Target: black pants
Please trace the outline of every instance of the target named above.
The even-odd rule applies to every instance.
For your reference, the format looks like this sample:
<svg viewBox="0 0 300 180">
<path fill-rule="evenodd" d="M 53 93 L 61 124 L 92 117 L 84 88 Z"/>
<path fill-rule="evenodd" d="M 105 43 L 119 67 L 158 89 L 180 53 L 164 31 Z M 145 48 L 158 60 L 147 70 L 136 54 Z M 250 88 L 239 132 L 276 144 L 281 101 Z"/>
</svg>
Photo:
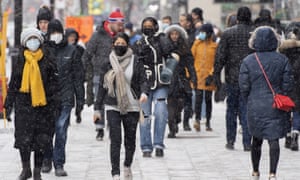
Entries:
<svg viewBox="0 0 300 180">
<path fill-rule="evenodd" d="M 183 98 L 169 97 L 168 98 L 168 124 L 170 132 L 177 133 L 175 132 L 179 130 L 178 129 L 177 124 L 181 122 L 181 112 L 183 108 L 184 104 L 184 100 Z"/>
<path fill-rule="evenodd" d="M 44 152 L 42 151 L 34 151 L 34 167 L 37 168 L 41 168 L 43 160 Z M 27 149 L 25 150 L 26 149 L 21 149 L 19 150 L 22 162 L 22 163 L 26 163 L 26 162 L 30 164 L 30 159 L 31 151 Z"/>
<path fill-rule="evenodd" d="M 277 139 L 275 140 L 268 140 L 269 146 L 270 165 L 270 174 L 276 174 L 277 167 L 279 159 L 280 153 L 279 140 Z M 261 156 L 261 149 L 263 141 L 264 140 L 254 137 L 252 137 L 252 141 L 251 156 L 252 164 L 254 173 L 255 172 L 259 172 L 259 164 Z"/>
<path fill-rule="evenodd" d="M 205 93 L 205 97 L 204 98 L 206 106 L 206 117 L 207 121 L 210 121 L 212 112 L 212 91 L 200 90 L 196 90 L 196 99 L 195 108 L 196 120 L 201 120 L 201 114 L 203 98 L 203 93 Z"/>
<path fill-rule="evenodd" d="M 115 111 L 107 111 L 107 119 L 109 123 L 110 137 L 111 142 L 110 147 L 110 156 L 111 160 L 112 168 L 111 174 L 113 175 L 120 174 L 120 152 L 122 140 L 122 136 L 121 123 L 122 122 L 124 130 L 125 142 L 124 141 L 125 147 L 125 157 L 124 166 L 130 167 L 132 163 L 135 150 L 136 146 L 136 133 L 137 125 L 139 117 L 139 112 L 129 112 L 129 113 L 125 115 L 121 115 L 119 112 Z"/>
<path fill-rule="evenodd" d="M 193 113 L 192 100 L 192 93 L 191 91 L 189 92 L 185 92 L 184 95 L 184 118 L 183 120 L 184 124 L 188 125 L 189 123 L 189 118 L 192 118 Z"/>
</svg>

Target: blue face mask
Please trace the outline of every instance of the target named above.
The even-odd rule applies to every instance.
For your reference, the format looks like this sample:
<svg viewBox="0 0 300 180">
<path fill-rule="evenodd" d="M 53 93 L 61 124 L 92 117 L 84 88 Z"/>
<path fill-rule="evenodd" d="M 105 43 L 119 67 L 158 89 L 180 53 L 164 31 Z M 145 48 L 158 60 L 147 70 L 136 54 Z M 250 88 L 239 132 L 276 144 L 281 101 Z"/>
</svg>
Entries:
<svg viewBox="0 0 300 180">
<path fill-rule="evenodd" d="M 196 38 L 200 40 L 206 40 L 206 33 L 204 32 L 200 32 Z"/>
<path fill-rule="evenodd" d="M 31 51 L 35 51 L 39 48 L 41 43 L 40 42 L 37 38 L 33 38 L 27 41 L 26 42 L 26 47 Z"/>
</svg>

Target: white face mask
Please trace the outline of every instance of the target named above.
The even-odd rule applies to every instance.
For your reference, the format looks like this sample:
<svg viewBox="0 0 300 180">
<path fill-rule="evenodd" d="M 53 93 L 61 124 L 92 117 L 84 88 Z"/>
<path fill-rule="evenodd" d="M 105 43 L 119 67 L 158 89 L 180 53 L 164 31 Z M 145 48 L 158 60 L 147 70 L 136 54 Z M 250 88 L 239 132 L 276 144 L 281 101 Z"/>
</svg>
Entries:
<svg viewBox="0 0 300 180">
<path fill-rule="evenodd" d="M 124 34 L 126 34 L 130 37 L 131 36 L 131 32 L 128 30 L 123 31 L 126 33 Z"/>
<path fill-rule="evenodd" d="M 35 51 L 39 48 L 41 43 L 40 42 L 38 39 L 34 38 L 32 39 L 31 39 L 27 41 L 26 42 L 26 47 L 31 51 Z"/>
<path fill-rule="evenodd" d="M 50 41 L 54 41 L 56 43 L 54 44 L 59 44 L 63 39 L 63 35 L 61 33 L 57 33 L 55 34 L 51 34 L 50 37 Z"/>
</svg>

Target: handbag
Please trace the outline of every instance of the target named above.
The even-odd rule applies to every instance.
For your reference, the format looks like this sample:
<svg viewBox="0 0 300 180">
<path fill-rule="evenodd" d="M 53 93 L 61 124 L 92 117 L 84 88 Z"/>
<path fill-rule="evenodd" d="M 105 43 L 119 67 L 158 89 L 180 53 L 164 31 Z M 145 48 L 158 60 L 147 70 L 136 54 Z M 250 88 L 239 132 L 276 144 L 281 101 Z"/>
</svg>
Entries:
<svg viewBox="0 0 300 180">
<path fill-rule="evenodd" d="M 276 94 L 270 82 L 268 77 L 265 72 L 263 67 L 256 53 L 255 52 L 255 56 L 258 63 L 268 84 L 269 87 L 272 92 L 273 96 L 273 100 L 274 100 L 272 107 L 283 111 L 290 112 L 295 106 L 295 104 L 291 98 L 287 96 L 280 94 Z"/>
</svg>

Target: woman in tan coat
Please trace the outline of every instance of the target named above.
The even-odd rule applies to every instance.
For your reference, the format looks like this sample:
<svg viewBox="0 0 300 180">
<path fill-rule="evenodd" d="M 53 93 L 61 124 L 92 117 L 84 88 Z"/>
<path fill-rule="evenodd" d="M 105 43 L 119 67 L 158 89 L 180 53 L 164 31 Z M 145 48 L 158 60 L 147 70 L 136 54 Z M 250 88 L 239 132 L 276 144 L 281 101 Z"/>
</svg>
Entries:
<svg viewBox="0 0 300 180">
<path fill-rule="evenodd" d="M 213 131 L 210 124 L 212 108 L 212 91 L 215 90 L 215 86 L 212 81 L 213 81 L 213 70 L 215 55 L 217 44 L 213 41 L 212 37 L 213 33 L 213 26 L 210 24 L 205 24 L 201 26 L 199 34 L 198 34 L 194 43 L 192 47 L 192 53 L 194 57 L 194 65 L 197 77 L 196 98 L 195 108 L 196 120 L 194 124 L 195 131 L 200 131 L 200 126 L 202 103 L 204 97 L 206 107 L 206 131 Z"/>
</svg>

